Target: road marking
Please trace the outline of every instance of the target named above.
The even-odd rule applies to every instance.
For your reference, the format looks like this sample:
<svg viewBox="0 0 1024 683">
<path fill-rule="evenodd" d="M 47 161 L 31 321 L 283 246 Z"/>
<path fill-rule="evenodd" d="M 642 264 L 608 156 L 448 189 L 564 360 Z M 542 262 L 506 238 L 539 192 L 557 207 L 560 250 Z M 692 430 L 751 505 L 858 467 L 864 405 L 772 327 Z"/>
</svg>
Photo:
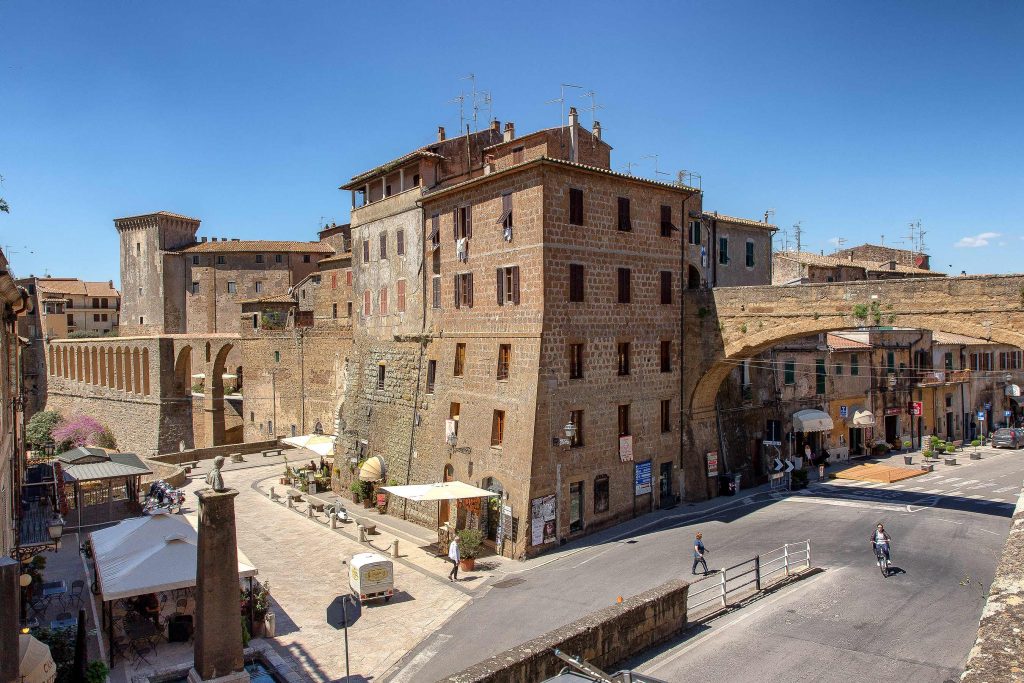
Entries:
<svg viewBox="0 0 1024 683">
<path fill-rule="evenodd" d="M 910 491 L 921 491 L 923 487 L 917 486 L 913 486 L 915 487 L 908 487 L 907 489 L 908 493 Z"/>
<path fill-rule="evenodd" d="M 904 484 L 895 484 L 890 487 L 893 489 L 902 489 L 906 487 L 906 485 Z"/>
<path fill-rule="evenodd" d="M 389 679 L 393 683 L 402 683 L 406 681 L 412 681 L 416 673 L 420 670 L 434 657 L 441 651 L 443 645 L 453 638 L 453 635 L 443 634 L 438 634 L 431 644 L 413 658 L 409 663 Z"/>
<path fill-rule="evenodd" d="M 1004 487 L 997 489 L 994 490 L 993 493 L 1003 493 L 1011 491 L 1018 488 L 1020 488 L 1016 486 L 1007 486 L 1009 487 Z"/>
<path fill-rule="evenodd" d="M 761 604 L 748 611 L 744 610 L 742 614 L 733 621 L 718 628 L 713 627 L 703 635 L 660 661 L 655 662 L 652 666 L 646 669 L 646 673 L 653 673 L 668 664 L 673 662 L 694 648 L 720 633 L 724 632 L 729 628 L 747 619 L 784 598 L 790 596 L 791 590 L 785 590 L 767 599 Z M 799 582 L 801 589 L 827 575 L 823 572 Z M 840 568 L 832 571 L 838 572 L 845 568 Z"/>
<path fill-rule="evenodd" d="M 967 498 L 975 500 L 980 499 L 984 496 L 978 494 L 968 495 Z"/>
<path fill-rule="evenodd" d="M 836 499 L 816 497 L 780 497 L 776 500 L 780 502 L 795 502 L 844 507 L 849 507 L 897 512 L 901 512 L 905 509 L 899 506 L 876 504 L 866 502 L 843 499 Z"/>
</svg>

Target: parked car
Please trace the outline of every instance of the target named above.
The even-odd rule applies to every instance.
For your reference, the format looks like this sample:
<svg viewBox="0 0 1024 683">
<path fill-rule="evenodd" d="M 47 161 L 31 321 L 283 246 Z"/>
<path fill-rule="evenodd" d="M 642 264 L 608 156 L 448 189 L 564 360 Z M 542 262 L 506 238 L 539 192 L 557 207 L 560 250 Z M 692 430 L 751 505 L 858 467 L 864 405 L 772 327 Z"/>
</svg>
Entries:
<svg viewBox="0 0 1024 683">
<path fill-rule="evenodd" d="M 1000 448 L 1019 448 L 1024 447 L 1024 430 L 1013 428 L 1001 428 L 995 432 L 991 443 L 993 447 Z"/>
</svg>

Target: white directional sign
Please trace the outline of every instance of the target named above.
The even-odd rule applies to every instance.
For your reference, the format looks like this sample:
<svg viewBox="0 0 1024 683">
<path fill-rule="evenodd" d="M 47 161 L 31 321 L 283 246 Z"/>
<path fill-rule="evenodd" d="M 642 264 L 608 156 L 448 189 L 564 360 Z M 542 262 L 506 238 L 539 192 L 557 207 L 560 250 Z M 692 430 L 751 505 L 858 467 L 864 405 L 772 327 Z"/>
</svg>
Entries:
<svg viewBox="0 0 1024 683">
<path fill-rule="evenodd" d="M 788 473 L 792 472 L 794 469 L 794 464 L 792 460 L 788 461 L 787 460 L 785 472 Z"/>
<path fill-rule="evenodd" d="M 776 458 L 774 461 L 775 466 L 774 469 L 776 472 L 781 471 L 783 467 L 783 463 L 780 459 Z"/>
</svg>

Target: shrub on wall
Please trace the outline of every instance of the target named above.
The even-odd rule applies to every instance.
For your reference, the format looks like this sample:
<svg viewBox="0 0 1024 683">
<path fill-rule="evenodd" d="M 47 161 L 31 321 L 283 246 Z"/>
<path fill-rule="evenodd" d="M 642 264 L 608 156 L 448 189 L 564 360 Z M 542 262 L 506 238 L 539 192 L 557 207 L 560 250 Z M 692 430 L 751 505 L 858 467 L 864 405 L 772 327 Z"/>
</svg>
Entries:
<svg viewBox="0 0 1024 683">
<path fill-rule="evenodd" d="M 116 441 L 107 428 L 90 416 L 78 414 L 61 421 L 53 431 L 53 439 L 57 446 L 57 452 L 63 452 L 80 446 L 93 445 L 116 450 Z"/>
</svg>

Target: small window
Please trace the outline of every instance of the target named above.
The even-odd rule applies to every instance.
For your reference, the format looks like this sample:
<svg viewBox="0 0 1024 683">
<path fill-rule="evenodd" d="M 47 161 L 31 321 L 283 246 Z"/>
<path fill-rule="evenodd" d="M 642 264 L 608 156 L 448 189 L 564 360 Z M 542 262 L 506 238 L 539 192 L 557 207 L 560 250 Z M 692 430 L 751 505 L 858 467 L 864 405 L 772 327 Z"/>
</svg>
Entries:
<svg viewBox="0 0 1024 683">
<path fill-rule="evenodd" d="M 504 193 L 502 196 L 502 213 L 498 222 L 502 226 L 504 239 L 509 242 L 512 241 L 514 224 L 513 219 L 512 193 Z"/>
<path fill-rule="evenodd" d="M 755 263 L 755 246 L 754 242 L 747 240 L 746 245 L 745 263 L 746 267 L 750 268 L 754 267 Z"/>
<path fill-rule="evenodd" d="M 350 270 L 346 270 L 346 285 L 351 287 L 352 283 L 352 271 Z"/>
<path fill-rule="evenodd" d="M 144 318 L 145 317 L 141 316 L 139 318 L 139 324 L 142 325 L 144 324 Z"/>
<path fill-rule="evenodd" d="M 585 274 L 584 265 L 580 264 L 569 264 L 569 302 L 583 302 L 585 299 Z"/>
<path fill-rule="evenodd" d="M 420 182 L 420 175 L 418 174 L 413 174 L 412 186 L 415 187 L 419 186 Z"/>
<path fill-rule="evenodd" d="M 432 279 L 432 307 L 435 309 L 441 309 L 441 276 L 434 276 Z"/>
<path fill-rule="evenodd" d="M 406 280 L 402 279 L 396 280 L 396 304 L 398 312 L 405 312 L 406 308 Z"/>
<path fill-rule="evenodd" d="M 497 380 L 508 380 L 511 361 L 511 344 L 499 344 L 497 371 Z"/>
<path fill-rule="evenodd" d="M 834 367 L 834 374 L 837 376 L 842 376 L 843 374 L 843 366 L 841 363 L 837 363 Z"/>
<path fill-rule="evenodd" d="M 399 229 L 396 234 L 396 252 L 397 256 L 405 256 L 404 230 Z"/>
<path fill-rule="evenodd" d="M 426 394 L 433 394 L 435 390 L 437 361 L 435 360 L 428 360 L 426 383 Z"/>
<path fill-rule="evenodd" d="M 689 243 L 695 245 L 701 245 L 701 222 L 698 220 L 694 220 L 689 222 Z"/>
<path fill-rule="evenodd" d="M 436 250 L 440 244 L 440 235 L 439 231 L 440 229 L 439 214 L 434 213 L 431 218 L 431 232 L 429 236 L 432 248 Z"/>
<path fill-rule="evenodd" d="M 631 302 L 631 271 L 627 268 L 618 268 L 617 295 L 617 301 L 621 304 L 627 304 Z"/>
<path fill-rule="evenodd" d="M 338 315 L 338 304 L 333 302 L 332 307 L 332 317 L 333 319 L 337 319 Z"/>
<path fill-rule="evenodd" d="M 795 361 L 791 360 L 786 360 L 784 363 L 784 385 L 795 385 Z"/>
<path fill-rule="evenodd" d="M 459 207 L 455 211 L 455 239 L 456 241 L 462 238 L 472 238 L 472 206 Z"/>
<path fill-rule="evenodd" d="M 569 193 L 569 223 L 573 225 L 583 225 L 583 189 L 570 188 Z"/>
<path fill-rule="evenodd" d="M 216 258 L 216 263 L 219 265 L 224 265 L 226 262 L 226 257 L 223 255 L 218 255 Z"/>
<path fill-rule="evenodd" d="M 524 162 L 524 146 L 520 146 L 512 149 L 512 163 L 517 164 Z"/>
<path fill-rule="evenodd" d="M 951 352 L 945 352 L 944 357 L 944 366 L 945 370 L 950 371 L 954 370 L 953 353 Z"/>
<path fill-rule="evenodd" d="M 672 271 L 660 271 L 660 302 L 664 305 L 672 305 Z"/>
<path fill-rule="evenodd" d="M 260 254 L 256 254 L 258 255 L 255 255 L 255 263 L 260 264 L 264 263 L 264 255 Z"/>
<path fill-rule="evenodd" d="M 626 376 L 630 374 L 630 342 L 620 342 L 617 346 L 617 363 L 618 369 L 617 374 L 620 376 Z"/>
<path fill-rule="evenodd" d="M 663 373 L 667 373 L 672 371 L 672 360 L 671 358 L 672 340 L 660 340 L 660 371 Z"/>
<path fill-rule="evenodd" d="M 859 376 L 859 360 L 857 354 L 850 354 L 850 376 Z"/>
<path fill-rule="evenodd" d="M 816 394 L 821 395 L 825 393 L 826 387 L 826 376 L 825 359 L 816 359 L 815 362 L 816 386 Z"/>
<path fill-rule="evenodd" d="M 465 306 L 466 307 L 473 308 L 473 273 L 464 273 L 454 275 L 454 295 L 455 307 L 458 308 Z"/>
<path fill-rule="evenodd" d="M 618 426 L 619 436 L 626 436 L 630 435 L 630 405 L 618 405 Z"/>
<path fill-rule="evenodd" d="M 594 481 L 594 514 L 607 512 L 609 508 L 609 477 L 606 475 L 598 475 Z"/>
<path fill-rule="evenodd" d="M 383 390 L 385 386 L 386 372 L 386 367 L 383 363 L 378 365 L 377 382 L 377 390 Z"/>
<path fill-rule="evenodd" d="M 255 284 L 255 293 L 258 294 L 262 293 L 263 289 L 263 284 L 261 281 L 257 281 L 253 284 Z"/>
<path fill-rule="evenodd" d="M 574 410 L 570 412 L 570 420 L 575 427 L 575 431 L 570 440 L 570 447 L 580 447 L 584 446 L 584 410 Z"/>
<path fill-rule="evenodd" d="M 280 351 L 274 351 L 274 359 L 275 363 L 281 362 L 280 361 Z"/>
<path fill-rule="evenodd" d="M 671 206 L 665 205 L 661 205 L 660 210 L 660 237 L 671 237 L 673 228 L 672 219 L 672 211 Z"/>
<path fill-rule="evenodd" d="M 618 231 L 632 231 L 630 209 L 630 200 L 626 197 L 618 197 Z"/>
<path fill-rule="evenodd" d="M 500 307 L 506 304 L 518 305 L 520 301 L 519 266 L 497 268 L 496 292 L 497 294 L 497 303 Z"/>
<path fill-rule="evenodd" d="M 101 321 L 106 322 L 108 321 L 108 315 L 106 314 L 102 314 L 101 317 Z"/>
<path fill-rule="evenodd" d="M 232 281 L 227 281 L 227 292 L 233 294 L 237 292 L 236 282 Z"/>
<path fill-rule="evenodd" d="M 250 422 L 254 422 L 254 412 L 252 411 L 250 411 Z"/>
<path fill-rule="evenodd" d="M 311 258 L 310 255 L 306 254 L 307 255 L 303 255 L 303 263 L 309 264 L 311 262 Z"/>
<path fill-rule="evenodd" d="M 136 245 L 136 254 L 139 255 L 141 254 L 141 243 L 137 242 Z"/>
<path fill-rule="evenodd" d="M 505 411 L 496 410 L 493 413 L 492 422 L 491 447 L 502 446 L 505 427 Z"/>
<path fill-rule="evenodd" d="M 661 408 L 660 412 L 661 420 L 661 433 L 668 433 L 672 431 L 672 420 L 671 399 L 663 399 L 660 404 Z"/>
<path fill-rule="evenodd" d="M 94 320 L 94 322 L 99 322 L 100 320 L 100 315 L 98 314 L 93 314 Z"/>
<path fill-rule="evenodd" d="M 460 377 L 464 376 L 465 363 L 466 347 L 466 343 L 457 343 L 456 346 L 454 364 L 453 376 Z"/>
<path fill-rule="evenodd" d="M 363 240 L 363 262 L 364 264 L 369 262 L 369 240 Z"/>
<path fill-rule="evenodd" d="M 728 237 L 719 237 L 719 246 L 718 263 L 725 265 L 729 263 L 729 257 L 728 252 L 729 242 Z"/>
<path fill-rule="evenodd" d="M 569 346 L 570 366 L 570 379 L 581 379 L 584 375 L 584 368 L 583 364 L 584 354 L 584 344 L 572 344 Z"/>
<path fill-rule="evenodd" d="M 382 232 L 379 236 L 379 252 L 381 260 L 387 259 L 387 234 Z"/>
<path fill-rule="evenodd" d="M 200 291 L 200 283 L 197 281 L 193 281 L 191 284 L 191 293 L 194 295 L 199 293 Z"/>
<path fill-rule="evenodd" d="M 455 428 L 454 431 L 457 436 L 459 430 L 460 414 L 460 410 L 461 408 L 460 403 L 452 402 L 450 405 L 450 415 L 449 419 L 453 420 Z"/>
<path fill-rule="evenodd" d="M 366 317 L 370 316 L 372 312 L 372 295 L 370 290 L 364 290 L 363 301 L 363 316 Z"/>
<path fill-rule="evenodd" d="M 353 305 L 351 301 L 346 302 L 347 310 L 347 317 L 350 318 L 352 317 L 353 307 Z"/>
<path fill-rule="evenodd" d="M 193 255 L 192 258 L 192 264 L 195 265 L 199 265 L 200 263 L 200 256 L 198 255 Z"/>
<path fill-rule="evenodd" d="M 283 262 L 283 255 L 281 254 L 275 254 L 275 263 L 279 264 Z"/>
<path fill-rule="evenodd" d="M 332 272 L 331 277 L 331 288 L 332 290 L 337 288 L 337 274 Z"/>
</svg>

